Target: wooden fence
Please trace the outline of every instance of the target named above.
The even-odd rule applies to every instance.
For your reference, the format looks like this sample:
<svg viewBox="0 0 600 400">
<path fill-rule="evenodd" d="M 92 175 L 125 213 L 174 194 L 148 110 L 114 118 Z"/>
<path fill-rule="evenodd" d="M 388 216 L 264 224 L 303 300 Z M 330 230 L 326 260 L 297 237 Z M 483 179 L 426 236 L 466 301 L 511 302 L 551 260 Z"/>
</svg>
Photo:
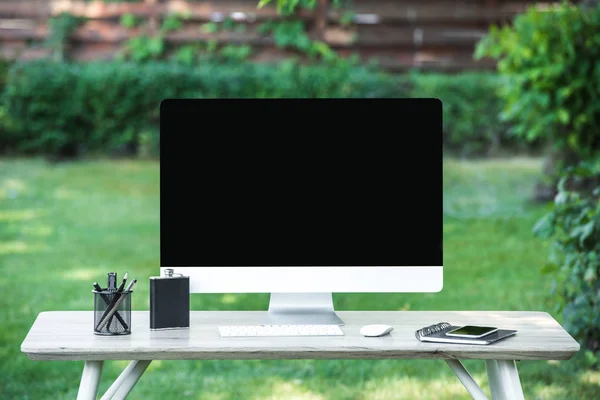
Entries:
<svg viewBox="0 0 600 400">
<path fill-rule="evenodd" d="M 165 35 L 165 42 L 172 47 L 188 43 L 212 41 L 218 45 L 235 43 L 252 45 L 252 59 L 258 61 L 276 61 L 289 56 L 290 51 L 279 49 L 271 35 L 262 33 L 257 28 L 263 21 L 281 19 L 273 7 L 257 8 L 258 0 L 220 0 L 198 1 L 168 0 L 143 0 L 139 2 L 106 3 L 99 1 L 48 0 L 0 0 L 0 56 L 10 59 L 31 59 L 47 57 L 49 51 L 44 42 L 49 33 L 49 18 L 64 12 L 87 19 L 69 37 L 69 55 L 81 61 L 113 58 L 129 38 L 156 31 L 165 17 L 174 14 L 188 15 L 182 28 Z M 305 21 L 310 37 L 324 41 L 342 55 L 359 54 L 362 60 L 376 60 L 389 71 L 401 71 L 411 67 L 432 70 L 492 69 L 496 64 L 490 60 L 474 61 L 472 55 L 476 42 L 484 36 L 491 24 L 506 23 L 533 3 L 543 6 L 554 1 L 544 3 L 520 0 L 420 0 L 404 1 L 382 0 L 353 0 L 351 8 L 338 9 L 328 6 L 327 0 L 319 0 L 317 10 L 298 13 L 297 17 Z M 203 23 L 222 21 L 226 19 L 234 20 L 245 28 L 213 32 L 200 29 Z M 143 26 L 127 29 L 119 22 L 123 14 L 131 14 L 147 22 Z"/>
</svg>

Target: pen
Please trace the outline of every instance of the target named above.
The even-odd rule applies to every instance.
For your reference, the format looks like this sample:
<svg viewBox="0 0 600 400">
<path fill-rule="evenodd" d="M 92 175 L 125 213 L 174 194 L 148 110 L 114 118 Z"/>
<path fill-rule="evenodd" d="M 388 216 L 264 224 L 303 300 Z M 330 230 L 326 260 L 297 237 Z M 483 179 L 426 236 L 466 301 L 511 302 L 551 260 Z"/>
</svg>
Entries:
<svg viewBox="0 0 600 400">
<path fill-rule="evenodd" d="M 124 287 L 127 280 L 128 274 L 128 272 L 126 272 L 124 276 L 121 284 L 117 290 L 117 292 L 122 292 Z"/>
<path fill-rule="evenodd" d="M 125 296 L 120 296 L 120 297 L 115 303 L 112 307 L 107 315 L 102 318 L 102 319 L 95 330 L 100 330 L 105 326 L 109 319 L 116 311 L 121 302 L 125 299 Z M 134 279 L 129 285 L 127 289 L 127 291 L 131 290 L 135 284 L 137 280 Z"/>
<path fill-rule="evenodd" d="M 117 290 L 117 294 L 118 293 L 122 292 L 128 277 L 128 272 L 126 272 L 123 278 L 122 282 Z M 109 328 L 112 320 L 112 317 L 111 317 L 108 322 L 108 323 Z M 120 297 L 120 295 L 118 294 L 114 296 L 116 297 Z M 116 279 L 116 274 L 115 277 Z M 116 300 L 115 298 L 114 300 Z"/>
<path fill-rule="evenodd" d="M 125 290 L 127 292 L 129 292 L 134 285 L 137 281 L 137 279 L 133 279 Z"/>
<path fill-rule="evenodd" d="M 117 319 L 122 325 L 125 330 L 127 330 L 128 326 L 126 322 L 124 321 L 119 312 L 115 312 L 115 316 Z M 96 281 L 95 283 L 94 281 L 93 285 L 96 292 L 103 292 L 103 290 Z M 101 297 L 107 306 L 111 305 L 110 304 L 110 301 L 106 295 L 102 294 L 100 294 Z"/>
</svg>

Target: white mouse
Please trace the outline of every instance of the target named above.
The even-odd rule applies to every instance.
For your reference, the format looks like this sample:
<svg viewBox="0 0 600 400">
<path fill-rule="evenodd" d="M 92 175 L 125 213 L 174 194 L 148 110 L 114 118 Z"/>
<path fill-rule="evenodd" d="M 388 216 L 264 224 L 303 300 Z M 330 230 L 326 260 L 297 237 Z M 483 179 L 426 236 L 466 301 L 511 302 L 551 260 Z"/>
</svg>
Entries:
<svg viewBox="0 0 600 400">
<path fill-rule="evenodd" d="M 361 334 L 367 337 L 374 337 L 383 336 L 388 334 L 395 328 L 388 325 L 378 324 L 374 324 L 370 325 L 363 326 L 360 330 Z"/>
</svg>

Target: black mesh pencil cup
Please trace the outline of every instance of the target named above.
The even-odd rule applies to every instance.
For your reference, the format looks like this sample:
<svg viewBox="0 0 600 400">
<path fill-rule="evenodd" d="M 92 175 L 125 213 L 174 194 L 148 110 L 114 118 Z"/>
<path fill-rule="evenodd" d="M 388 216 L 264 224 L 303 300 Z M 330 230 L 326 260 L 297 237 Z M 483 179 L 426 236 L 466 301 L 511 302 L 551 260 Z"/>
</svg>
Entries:
<svg viewBox="0 0 600 400">
<path fill-rule="evenodd" d="M 94 334 L 101 335 L 126 335 L 131 333 L 131 295 L 132 291 L 114 292 L 104 291 L 100 292 L 96 291 L 92 291 L 94 294 Z"/>
</svg>

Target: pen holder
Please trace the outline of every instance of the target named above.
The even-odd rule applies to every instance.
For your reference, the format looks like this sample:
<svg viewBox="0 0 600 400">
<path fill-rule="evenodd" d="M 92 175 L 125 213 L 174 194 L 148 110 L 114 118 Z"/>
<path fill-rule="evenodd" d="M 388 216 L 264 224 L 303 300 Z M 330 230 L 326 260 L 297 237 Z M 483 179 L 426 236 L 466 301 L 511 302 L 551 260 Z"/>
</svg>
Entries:
<svg viewBox="0 0 600 400">
<path fill-rule="evenodd" d="M 114 292 L 104 291 L 100 292 L 96 291 L 91 291 L 94 295 L 94 334 L 101 335 L 126 335 L 131 333 L 131 295 L 132 291 Z"/>
</svg>

